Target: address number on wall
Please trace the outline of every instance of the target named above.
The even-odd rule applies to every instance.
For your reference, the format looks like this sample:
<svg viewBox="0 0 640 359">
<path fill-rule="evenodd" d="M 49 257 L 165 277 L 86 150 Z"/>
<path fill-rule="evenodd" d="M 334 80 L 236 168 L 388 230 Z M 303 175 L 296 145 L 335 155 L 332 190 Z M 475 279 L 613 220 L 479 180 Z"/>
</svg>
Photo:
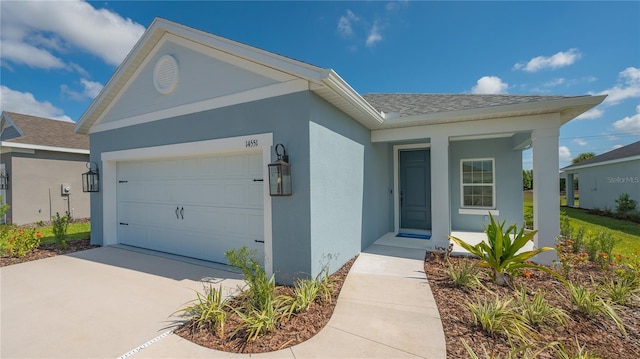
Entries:
<svg viewBox="0 0 640 359">
<path fill-rule="evenodd" d="M 245 140 L 246 148 L 249 148 L 258 147 L 258 140 L 256 139 Z"/>
</svg>

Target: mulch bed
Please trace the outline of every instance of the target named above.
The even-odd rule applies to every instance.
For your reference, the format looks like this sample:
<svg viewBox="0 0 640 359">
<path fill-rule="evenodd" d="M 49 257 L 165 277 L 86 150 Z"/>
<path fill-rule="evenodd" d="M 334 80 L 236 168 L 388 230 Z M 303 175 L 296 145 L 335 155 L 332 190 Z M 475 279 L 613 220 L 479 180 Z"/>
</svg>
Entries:
<svg viewBox="0 0 640 359">
<path fill-rule="evenodd" d="M 67 242 L 67 247 L 65 250 L 59 249 L 58 244 L 51 244 L 41 245 L 36 249 L 25 256 L 20 258 L 8 257 L 0 257 L 0 267 L 47 258 L 90 249 L 100 247 L 97 245 L 91 245 L 89 238 L 77 240 Z"/>
<path fill-rule="evenodd" d="M 340 291 L 350 269 L 357 258 L 353 258 L 330 276 L 333 290 L 330 301 L 314 301 L 306 312 L 295 315 L 280 323 L 274 331 L 250 341 L 238 337 L 234 338 L 229 336 L 238 328 L 241 323 L 237 315 L 233 314 L 228 315 L 225 325 L 225 334 L 224 338 L 209 330 L 195 330 L 191 322 L 187 322 L 173 332 L 188 340 L 205 347 L 227 352 L 242 353 L 258 353 L 269 352 L 287 348 L 305 341 L 317 334 L 328 322 L 334 310 Z M 291 294 L 292 289 L 288 287 L 280 287 L 278 294 Z"/>
<path fill-rule="evenodd" d="M 535 348 L 542 348 L 547 344 L 555 341 L 563 343 L 565 347 L 575 351 L 576 339 L 586 350 L 603 358 L 630 359 L 640 359 L 640 313 L 637 306 L 623 307 L 618 313 L 626 327 L 628 337 L 624 337 L 611 319 L 600 316 L 590 318 L 571 309 L 571 303 L 564 285 L 552 276 L 533 269 L 530 278 L 520 277 L 514 278 L 514 286 L 524 285 L 530 295 L 539 291 L 546 293 L 545 298 L 550 304 L 566 311 L 569 317 L 566 326 L 540 330 L 539 339 L 540 344 Z M 484 352 L 498 354 L 505 358 L 509 351 L 509 343 L 503 336 L 493 337 L 486 334 L 478 327 L 473 325 L 471 314 L 465 303 L 494 298 L 496 294 L 503 298 L 514 295 L 512 289 L 495 285 L 485 273 L 480 276 L 482 284 L 490 290 L 480 288 L 470 291 L 466 291 L 453 285 L 446 273 L 446 267 L 441 258 L 429 255 L 425 261 L 424 268 L 441 315 L 446 340 L 447 358 L 470 358 L 462 343 L 463 338 L 479 356 L 484 358 Z M 572 278 L 578 278 L 583 283 L 591 283 L 591 277 L 596 282 L 602 281 L 605 275 L 603 270 L 595 263 L 585 263 L 572 272 Z M 550 348 L 538 355 L 538 358 L 558 358 Z M 452 257 L 451 261 L 455 265 L 466 259 Z M 473 261 L 478 259 L 467 259 Z"/>
</svg>

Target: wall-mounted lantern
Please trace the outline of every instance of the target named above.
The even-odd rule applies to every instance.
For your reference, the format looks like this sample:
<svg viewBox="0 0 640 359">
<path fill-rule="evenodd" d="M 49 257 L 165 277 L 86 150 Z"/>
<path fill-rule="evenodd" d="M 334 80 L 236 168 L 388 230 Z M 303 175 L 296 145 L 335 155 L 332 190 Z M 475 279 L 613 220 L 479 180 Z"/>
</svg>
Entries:
<svg viewBox="0 0 640 359">
<path fill-rule="evenodd" d="M 9 188 L 9 173 L 4 171 L 0 172 L 0 189 L 5 190 Z"/>
<path fill-rule="evenodd" d="M 275 147 L 275 152 L 277 156 L 277 160 L 275 162 L 268 164 L 269 176 L 269 187 L 271 196 L 290 196 L 292 193 L 291 168 L 285 146 L 281 144 L 277 144 Z M 282 153 L 278 152 L 281 147 Z"/>
<path fill-rule="evenodd" d="M 97 164 L 94 162 L 89 162 L 85 165 L 90 170 L 82 174 L 82 182 L 83 192 L 99 192 L 99 170 Z M 92 167 L 92 163 L 95 167 L 95 172 Z"/>
</svg>

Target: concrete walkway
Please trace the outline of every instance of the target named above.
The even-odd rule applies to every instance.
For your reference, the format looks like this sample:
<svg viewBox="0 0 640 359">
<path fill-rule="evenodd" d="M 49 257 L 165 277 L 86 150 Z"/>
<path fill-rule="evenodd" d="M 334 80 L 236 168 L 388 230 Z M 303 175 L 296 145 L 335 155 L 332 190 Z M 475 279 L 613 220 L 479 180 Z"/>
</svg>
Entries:
<svg viewBox="0 0 640 359">
<path fill-rule="evenodd" d="M 221 285 L 228 290 L 236 289 L 241 282 L 238 274 L 214 268 L 111 247 L 100 248 L 68 256 L 62 256 L 1 268 L 1 298 L 0 357 L 8 358 L 230 358 L 446 358 L 445 339 L 438 311 L 423 270 L 424 250 L 413 249 L 374 244 L 358 257 L 345 282 L 334 313 L 327 326 L 313 338 L 296 346 L 272 353 L 245 355 L 222 352 L 204 348 L 171 334 L 170 330 L 175 321 L 170 315 L 194 297 L 193 290 L 202 290 L 201 278 Z"/>
</svg>

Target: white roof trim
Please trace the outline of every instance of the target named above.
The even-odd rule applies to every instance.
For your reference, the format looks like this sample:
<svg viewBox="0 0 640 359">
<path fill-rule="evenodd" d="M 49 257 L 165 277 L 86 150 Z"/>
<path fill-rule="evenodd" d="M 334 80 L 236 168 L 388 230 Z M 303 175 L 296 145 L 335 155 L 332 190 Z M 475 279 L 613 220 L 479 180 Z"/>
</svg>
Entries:
<svg viewBox="0 0 640 359">
<path fill-rule="evenodd" d="M 611 160 L 598 162 L 589 164 L 574 166 L 570 168 L 566 168 L 562 169 L 563 171 L 568 172 L 574 172 L 574 170 L 582 169 L 604 165 L 608 165 L 625 162 L 637 160 L 640 160 L 640 155 L 634 155 L 636 156 L 632 156 Z"/>
<path fill-rule="evenodd" d="M 37 145 L 29 144 L 17 143 L 5 141 L 0 142 L 0 146 L 4 147 L 28 149 L 49 151 L 56 152 L 76 153 L 81 154 L 89 154 L 90 152 L 89 150 L 73 148 L 68 148 L 49 146 Z"/>
</svg>

